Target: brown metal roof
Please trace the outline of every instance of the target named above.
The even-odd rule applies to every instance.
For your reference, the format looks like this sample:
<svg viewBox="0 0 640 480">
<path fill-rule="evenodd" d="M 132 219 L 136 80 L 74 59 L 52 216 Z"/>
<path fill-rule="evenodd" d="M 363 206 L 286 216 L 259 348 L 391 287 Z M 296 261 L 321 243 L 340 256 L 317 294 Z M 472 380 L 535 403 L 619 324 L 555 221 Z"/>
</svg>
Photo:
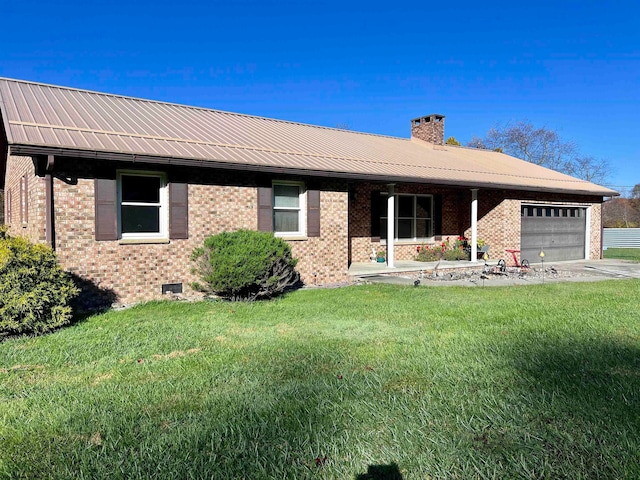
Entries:
<svg viewBox="0 0 640 480">
<path fill-rule="evenodd" d="M 0 78 L 0 108 L 11 153 L 25 155 L 51 153 L 97 158 L 135 159 L 143 162 L 210 165 L 225 168 L 235 168 L 390 181 L 408 181 L 424 183 L 595 194 L 605 196 L 616 195 L 614 191 L 496 152 L 452 146 L 437 146 L 418 140 L 375 135 L 200 108 L 15 80 Z"/>
</svg>

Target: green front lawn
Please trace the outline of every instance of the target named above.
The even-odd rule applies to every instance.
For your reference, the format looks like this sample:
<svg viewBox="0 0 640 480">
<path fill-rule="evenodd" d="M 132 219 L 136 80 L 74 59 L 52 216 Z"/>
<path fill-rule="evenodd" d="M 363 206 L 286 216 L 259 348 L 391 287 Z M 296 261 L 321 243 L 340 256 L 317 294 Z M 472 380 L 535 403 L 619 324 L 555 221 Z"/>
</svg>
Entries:
<svg viewBox="0 0 640 480">
<path fill-rule="evenodd" d="M 325 479 L 385 479 L 367 474 L 376 465 L 397 465 L 404 480 L 436 478 L 640 478 L 640 315 L 637 302 L 640 280 L 504 288 L 411 288 L 381 285 L 295 292 L 280 300 L 260 304 L 200 303 L 154 303 L 96 316 L 46 337 L 13 339 L 0 343 L 0 478 Z"/>
<path fill-rule="evenodd" d="M 640 248 L 609 248 L 603 251 L 604 258 L 611 259 L 619 259 L 630 260 L 640 262 Z"/>
</svg>

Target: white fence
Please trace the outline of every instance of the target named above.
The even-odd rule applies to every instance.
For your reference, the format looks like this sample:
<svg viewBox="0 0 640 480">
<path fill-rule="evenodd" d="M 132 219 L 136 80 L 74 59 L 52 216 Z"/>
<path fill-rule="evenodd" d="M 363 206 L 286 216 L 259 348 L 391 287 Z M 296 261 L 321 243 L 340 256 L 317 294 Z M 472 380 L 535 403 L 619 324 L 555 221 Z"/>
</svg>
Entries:
<svg viewBox="0 0 640 480">
<path fill-rule="evenodd" d="M 603 248 L 640 248 L 640 228 L 603 228 Z"/>
</svg>

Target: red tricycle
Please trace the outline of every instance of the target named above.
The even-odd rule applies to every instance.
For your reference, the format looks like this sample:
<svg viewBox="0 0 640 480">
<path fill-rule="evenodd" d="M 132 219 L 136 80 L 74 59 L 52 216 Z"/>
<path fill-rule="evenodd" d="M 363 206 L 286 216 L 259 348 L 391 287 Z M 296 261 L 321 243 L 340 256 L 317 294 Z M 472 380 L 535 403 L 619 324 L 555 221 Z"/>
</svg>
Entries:
<svg viewBox="0 0 640 480">
<path fill-rule="evenodd" d="M 520 250 L 514 249 L 505 249 L 506 252 L 511 253 L 516 268 L 523 268 L 527 269 L 530 268 L 530 263 L 528 259 L 523 259 L 520 263 L 515 253 L 520 253 Z M 498 261 L 498 266 L 501 272 L 506 272 L 506 262 L 503 258 Z"/>
</svg>

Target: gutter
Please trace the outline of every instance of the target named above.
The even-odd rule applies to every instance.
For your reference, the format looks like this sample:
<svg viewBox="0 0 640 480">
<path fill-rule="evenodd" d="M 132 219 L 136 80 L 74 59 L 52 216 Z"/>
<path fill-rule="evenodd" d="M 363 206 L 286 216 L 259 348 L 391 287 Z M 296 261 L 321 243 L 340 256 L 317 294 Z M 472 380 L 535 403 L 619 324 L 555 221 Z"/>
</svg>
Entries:
<svg viewBox="0 0 640 480">
<path fill-rule="evenodd" d="M 347 172 L 314 170 L 307 169 L 227 162 L 218 160 L 180 158 L 89 150 L 31 145 L 10 145 L 11 155 L 35 156 L 42 155 L 127 162 L 135 163 L 221 169 L 228 170 L 245 171 L 327 178 L 339 178 L 343 179 L 389 183 L 394 182 L 427 184 L 437 186 L 448 186 L 474 188 L 484 188 L 551 193 L 561 193 L 577 195 L 587 195 L 603 197 L 608 196 L 616 196 L 620 193 L 610 190 L 606 192 L 599 191 L 524 186 L 495 182 L 476 182 L 445 179 L 430 179 L 408 176 L 389 176 L 374 174 Z"/>
</svg>

